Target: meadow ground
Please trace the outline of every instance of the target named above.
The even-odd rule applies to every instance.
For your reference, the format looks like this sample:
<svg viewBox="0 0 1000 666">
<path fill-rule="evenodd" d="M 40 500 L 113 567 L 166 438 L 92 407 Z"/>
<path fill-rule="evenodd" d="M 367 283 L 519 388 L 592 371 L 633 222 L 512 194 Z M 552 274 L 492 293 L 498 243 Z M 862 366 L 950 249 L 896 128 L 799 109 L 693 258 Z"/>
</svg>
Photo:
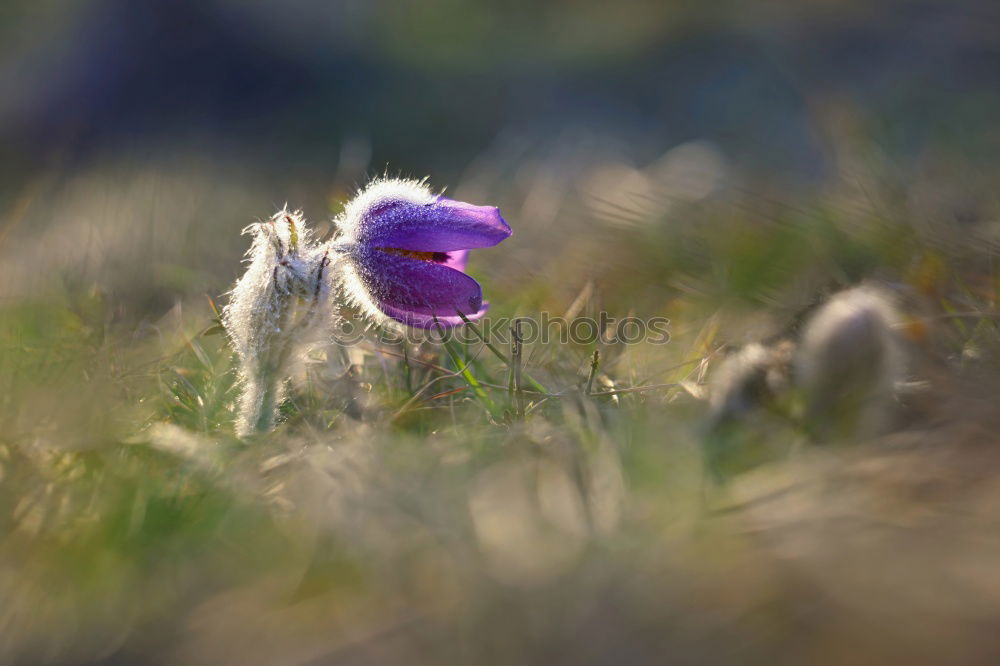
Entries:
<svg viewBox="0 0 1000 666">
<path fill-rule="evenodd" d="M 351 183 L 272 185 L 270 175 L 190 158 L 106 162 L 37 177 L 8 198 L 0 230 L 0 660 L 13 664 L 690 664 L 994 663 L 1000 655 L 999 503 L 996 390 L 1000 283 L 997 174 L 947 154 L 930 154 L 900 174 L 890 165 L 844 152 L 828 185 L 804 191 L 774 191 L 732 168 L 706 144 L 685 144 L 642 169 L 621 164 L 574 136 L 547 155 L 505 145 L 474 163 L 448 191 L 455 199 L 499 205 L 515 234 L 499 247 L 474 253 L 468 271 L 483 283 L 493 317 L 662 317 L 670 320 L 667 343 L 528 342 L 521 351 L 522 391 L 511 391 L 510 345 L 497 342 L 506 361 L 478 342 L 399 344 L 370 333 L 356 345 L 319 347 L 296 375 L 277 430 L 240 441 L 233 433 L 235 391 L 232 354 L 216 320 L 247 244 L 239 229 L 281 207 L 272 192 L 285 192 L 325 234 Z M 908 315 L 922 333 L 909 369 L 920 389 L 888 434 L 820 445 L 797 422 L 763 411 L 748 415 L 728 437 L 724 468 L 705 468 L 708 379 L 728 352 L 752 341 L 797 335 L 804 315 L 835 291 L 871 279 L 909 294 Z"/>
</svg>

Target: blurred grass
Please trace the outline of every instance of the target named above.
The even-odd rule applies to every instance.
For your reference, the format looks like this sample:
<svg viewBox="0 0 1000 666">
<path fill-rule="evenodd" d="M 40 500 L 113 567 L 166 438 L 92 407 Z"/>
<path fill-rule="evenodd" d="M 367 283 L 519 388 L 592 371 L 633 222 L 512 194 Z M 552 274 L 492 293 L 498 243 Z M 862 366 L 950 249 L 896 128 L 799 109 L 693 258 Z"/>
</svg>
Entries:
<svg viewBox="0 0 1000 666">
<path fill-rule="evenodd" d="M 475 253 L 469 271 L 482 280 L 496 316 L 578 313 L 671 318 L 669 345 L 601 345 L 593 396 L 584 396 L 594 346 L 527 344 L 523 367 L 555 396 L 509 393 L 509 368 L 477 343 L 447 351 L 430 343 L 403 348 L 370 339 L 351 350 L 323 349 L 298 373 L 278 431 L 242 442 L 232 437 L 233 367 L 212 306 L 239 272 L 242 225 L 274 208 L 268 189 L 239 170 L 197 161 L 98 167 L 47 178 L 3 221 L 0 273 L 0 660 L 4 663 L 324 664 L 455 663 L 680 663 L 985 663 L 1000 651 L 989 627 L 1000 612 L 994 577 L 994 485 L 982 476 L 996 464 L 988 404 L 997 375 L 997 198 L 983 185 L 992 174 L 939 184 L 940 163 L 900 189 L 877 163 L 866 177 L 853 169 L 818 192 L 772 192 L 689 147 L 700 160 L 679 172 L 608 164 L 599 154 L 567 166 L 541 154 L 519 166 L 530 178 L 482 168 L 454 186 L 456 198 L 500 204 L 516 235 L 497 249 Z M 700 449 L 704 380 L 728 346 L 790 333 L 825 294 L 869 277 L 898 284 L 918 295 L 935 324 L 929 352 L 949 369 L 931 416 L 891 442 L 858 442 L 858 452 L 812 451 L 788 424 L 749 422 L 737 441 L 781 443 L 796 454 L 716 486 L 706 481 Z M 326 217 L 329 189 L 301 192 L 308 218 Z M 983 312 L 981 317 L 937 320 L 947 312 Z M 882 597 L 869 606 L 864 571 Z M 966 454 L 968 441 L 990 444 Z"/>
</svg>

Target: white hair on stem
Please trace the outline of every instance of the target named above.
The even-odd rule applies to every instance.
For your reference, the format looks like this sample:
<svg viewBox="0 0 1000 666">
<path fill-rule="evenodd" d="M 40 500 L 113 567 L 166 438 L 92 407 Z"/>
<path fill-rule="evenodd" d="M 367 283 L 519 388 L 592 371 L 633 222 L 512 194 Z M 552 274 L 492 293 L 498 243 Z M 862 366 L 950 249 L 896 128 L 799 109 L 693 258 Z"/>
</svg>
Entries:
<svg viewBox="0 0 1000 666">
<path fill-rule="evenodd" d="M 253 236 L 252 244 L 247 253 L 248 267 L 230 293 L 229 301 L 222 313 L 222 321 L 239 359 L 239 376 L 241 387 L 236 424 L 236 435 L 243 437 L 273 428 L 291 365 L 295 358 L 314 337 L 318 323 L 329 316 L 332 255 L 328 248 L 316 244 L 299 211 L 291 212 L 285 208 L 266 221 L 247 226 L 242 232 Z"/>
</svg>

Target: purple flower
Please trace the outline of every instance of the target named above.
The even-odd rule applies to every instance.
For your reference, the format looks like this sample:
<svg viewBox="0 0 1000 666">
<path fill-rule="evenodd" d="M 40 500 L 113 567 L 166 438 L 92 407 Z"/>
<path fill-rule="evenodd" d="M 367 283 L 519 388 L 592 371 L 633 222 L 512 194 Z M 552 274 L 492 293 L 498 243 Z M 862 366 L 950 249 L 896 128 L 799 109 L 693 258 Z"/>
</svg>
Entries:
<svg viewBox="0 0 1000 666">
<path fill-rule="evenodd" d="M 392 320 L 416 328 L 432 328 L 438 323 L 446 328 L 462 324 L 460 313 L 474 321 L 488 310 L 479 283 L 464 272 L 469 250 L 497 245 L 513 233 L 496 207 L 476 206 L 435 195 L 422 182 L 384 179 L 372 183 L 350 202 L 337 222 L 340 233 L 333 241 L 332 248 L 342 255 L 340 277 L 341 287 L 348 301 L 380 323 Z"/>
</svg>

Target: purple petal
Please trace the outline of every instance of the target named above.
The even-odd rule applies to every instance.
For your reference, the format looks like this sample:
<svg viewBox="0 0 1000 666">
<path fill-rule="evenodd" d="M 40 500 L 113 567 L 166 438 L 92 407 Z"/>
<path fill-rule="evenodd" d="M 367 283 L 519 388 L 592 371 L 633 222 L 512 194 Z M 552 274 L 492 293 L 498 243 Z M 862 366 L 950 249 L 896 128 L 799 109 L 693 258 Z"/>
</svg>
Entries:
<svg viewBox="0 0 1000 666">
<path fill-rule="evenodd" d="M 482 290 L 477 281 L 463 273 L 440 263 L 396 255 L 372 248 L 360 248 L 355 256 L 358 275 L 374 301 L 382 306 L 396 310 L 441 317 L 457 316 L 457 312 L 468 313 L 478 313 L 482 306 Z"/>
<path fill-rule="evenodd" d="M 440 264 L 459 271 L 464 272 L 466 267 L 469 253 L 469 250 L 448 251 L 448 259 Z"/>
<path fill-rule="evenodd" d="M 389 317 L 414 328 L 433 329 L 439 326 L 445 329 L 453 328 L 465 324 L 460 316 L 437 316 L 435 322 L 435 316 L 396 308 L 383 303 L 378 303 L 379 308 Z M 480 309 L 476 312 L 465 315 L 469 320 L 475 321 L 483 317 L 489 308 L 489 303 L 483 303 Z"/>
<path fill-rule="evenodd" d="M 358 242 L 374 247 L 386 247 L 425 252 L 444 252 L 493 246 L 510 236 L 512 232 L 496 207 L 473 205 L 441 197 L 428 205 L 401 200 L 386 201 L 366 212 L 358 236 Z"/>
</svg>

